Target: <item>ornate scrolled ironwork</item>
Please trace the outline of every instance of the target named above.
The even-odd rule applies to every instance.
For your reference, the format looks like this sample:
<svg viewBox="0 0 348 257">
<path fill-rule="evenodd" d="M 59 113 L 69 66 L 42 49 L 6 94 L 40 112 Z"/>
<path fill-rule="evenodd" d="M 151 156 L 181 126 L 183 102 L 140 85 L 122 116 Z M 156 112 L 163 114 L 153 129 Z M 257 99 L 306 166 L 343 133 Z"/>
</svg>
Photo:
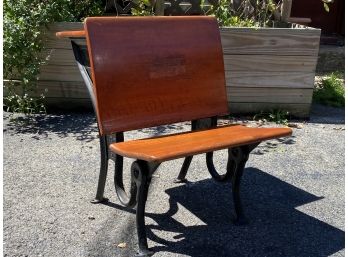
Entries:
<svg viewBox="0 0 348 257">
<path fill-rule="evenodd" d="M 218 173 L 214 165 L 213 158 L 213 152 L 210 152 L 206 153 L 206 162 L 208 170 L 213 179 L 218 182 L 225 182 L 230 180 L 231 179 L 234 168 L 235 164 L 236 165 L 230 154 L 229 152 L 229 154 L 227 168 L 226 173 L 221 175 Z M 232 165 L 233 167 L 233 168 L 231 167 Z"/>
<path fill-rule="evenodd" d="M 116 193 L 121 204 L 127 207 L 133 208 L 136 205 L 137 201 L 137 185 L 136 181 L 137 175 L 133 173 L 136 173 L 137 171 L 133 164 L 131 170 L 131 174 L 130 185 L 129 194 L 126 193 L 125 190 L 123 179 L 123 156 L 122 156 L 115 154 L 115 163 L 114 184 Z M 120 132 L 115 134 L 115 142 L 123 142 L 124 140 L 124 133 Z"/>
<path fill-rule="evenodd" d="M 137 190 L 136 197 L 137 201 L 136 220 L 137 233 L 138 237 L 139 251 L 136 256 L 150 256 L 155 253 L 148 248 L 146 232 L 145 223 L 145 207 L 147 199 L 149 186 L 150 186 L 152 175 L 159 165 L 160 164 L 150 163 L 142 160 L 138 160 L 133 163 L 131 167 L 132 173 L 132 179 L 136 184 Z"/>
<path fill-rule="evenodd" d="M 135 179 L 134 172 L 136 172 L 133 167 L 133 164 L 132 166 L 131 173 L 131 177 L 129 193 L 128 195 L 125 191 L 123 180 L 123 157 L 119 155 L 116 155 L 115 161 L 115 165 L 114 184 L 116 193 L 121 204 L 127 207 L 133 208 L 136 205 L 137 201 L 136 197 L 137 195 L 137 185 Z"/>
<path fill-rule="evenodd" d="M 238 147 L 230 148 L 228 150 L 228 156 L 227 169 L 225 174 L 221 175 L 216 171 L 213 161 L 213 152 L 206 153 L 206 157 L 207 167 L 209 172 L 215 181 L 222 182 L 232 181 L 232 192 L 234 204 L 235 217 L 234 218 L 234 224 L 238 225 L 242 225 L 247 223 L 247 219 L 245 217 L 240 197 L 240 184 L 244 169 L 250 153 L 259 143 L 254 144 L 246 145 Z"/>
</svg>

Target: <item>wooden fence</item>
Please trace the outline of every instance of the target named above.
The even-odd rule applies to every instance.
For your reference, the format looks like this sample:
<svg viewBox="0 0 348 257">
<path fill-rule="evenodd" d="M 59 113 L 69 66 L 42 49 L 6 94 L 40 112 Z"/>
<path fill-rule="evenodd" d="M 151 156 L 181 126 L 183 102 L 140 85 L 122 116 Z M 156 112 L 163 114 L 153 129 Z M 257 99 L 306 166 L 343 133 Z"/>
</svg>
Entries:
<svg viewBox="0 0 348 257">
<path fill-rule="evenodd" d="M 227 88 L 230 109 L 232 113 L 255 113 L 262 110 L 279 109 L 290 111 L 294 116 L 308 118 L 312 99 L 315 71 L 319 46 L 320 30 L 301 27 L 296 28 L 262 28 L 258 29 L 248 28 L 221 28 L 221 37 L 224 54 Z M 50 56 L 46 65 L 42 67 L 39 84 L 39 93 L 44 91 L 49 104 L 67 108 L 90 105 L 90 101 L 81 76 L 75 63 L 69 40 L 57 39 L 54 32 L 65 30 L 75 30 L 82 29 L 82 23 L 65 23 L 53 23 L 49 29 L 46 54 Z"/>
</svg>

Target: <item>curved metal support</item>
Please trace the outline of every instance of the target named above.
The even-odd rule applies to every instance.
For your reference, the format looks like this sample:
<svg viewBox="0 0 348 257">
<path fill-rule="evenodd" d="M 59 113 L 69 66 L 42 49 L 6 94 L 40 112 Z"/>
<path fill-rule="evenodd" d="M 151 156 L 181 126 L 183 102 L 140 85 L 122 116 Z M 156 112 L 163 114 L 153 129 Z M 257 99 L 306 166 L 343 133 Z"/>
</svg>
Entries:
<svg viewBox="0 0 348 257">
<path fill-rule="evenodd" d="M 232 188 L 232 192 L 234 204 L 235 214 L 234 221 L 233 219 L 234 224 L 238 225 L 242 225 L 247 224 L 247 220 L 244 214 L 240 196 L 240 188 L 241 180 L 245 166 L 246 163 L 248 159 L 249 154 L 250 153 L 241 147 L 237 147 L 239 148 L 233 148 L 229 149 L 229 155 L 233 161 L 233 167 Z"/>
<path fill-rule="evenodd" d="M 197 120 L 192 120 L 191 123 L 191 131 L 193 131 L 198 129 L 202 129 L 206 128 L 215 127 L 217 126 L 217 117 L 212 117 L 212 118 Z M 174 183 L 186 183 L 187 181 L 186 177 L 188 170 L 193 158 L 193 156 L 189 156 L 185 158 L 179 174 L 178 176 L 174 181 Z"/>
<path fill-rule="evenodd" d="M 186 183 L 187 181 L 186 176 L 190 165 L 193 158 L 193 156 L 189 156 L 185 158 L 179 174 L 175 181 L 173 182 L 178 183 Z"/>
<path fill-rule="evenodd" d="M 130 185 L 129 195 L 125 192 L 123 180 L 123 157 L 119 155 L 116 155 L 115 160 L 115 165 L 114 184 L 116 192 L 116 193 L 121 204 L 127 207 L 133 208 L 136 204 L 137 186 L 132 175 Z"/>
<path fill-rule="evenodd" d="M 101 161 L 99 177 L 96 196 L 91 202 L 92 203 L 99 203 L 106 202 L 109 200 L 108 199 L 104 197 L 104 192 L 107 175 L 108 165 L 108 151 L 107 140 L 106 136 L 100 136 L 100 145 Z"/>
<path fill-rule="evenodd" d="M 107 175 L 109 155 L 108 148 L 108 140 L 107 136 L 103 136 L 99 134 L 100 148 L 101 160 L 99 177 L 96 196 L 95 199 L 91 200 L 91 203 L 99 203 L 106 202 L 109 200 L 104 197 L 104 192 Z M 89 73 L 88 72 L 89 61 L 85 57 L 89 55 L 85 55 L 83 52 L 82 46 L 78 45 L 73 41 L 71 41 L 73 51 L 75 59 L 81 75 L 84 81 L 90 97 L 95 115 L 96 113 L 96 103 L 95 96 L 93 90 L 93 84 Z M 98 126 L 98 131 L 100 131 L 99 128 L 99 123 Z"/>
<path fill-rule="evenodd" d="M 134 179 L 134 177 L 132 174 L 131 179 L 130 185 L 129 196 L 125 191 L 123 180 L 123 156 L 115 154 L 115 165 L 114 182 L 115 190 L 119 200 L 121 204 L 127 207 L 133 208 L 136 204 L 137 186 Z M 116 133 L 116 142 L 122 142 L 124 141 L 124 137 L 123 133 Z"/>
<path fill-rule="evenodd" d="M 233 170 L 232 183 L 232 192 L 234 204 L 235 214 L 234 220 L 234 224 L 239 225 L 243 225 L 248 223 L 244 213 L 241 201 L 240 194 L 240 188 L 241 180 L 246 163 L 249 157 L 250 152 L 260 143 L 256 143 L 254 144 L 248 145 L 229 149 L 229 160 L 228 169 Z"/>
<path fill-rule="evenodd" d="M 148 249 L 145 222 L 145 207 L 147 199 L 149 186 L 151 182 L 151 178 L 153 173 L 157 168 L 160 165 L 139 160 L 138 160 L 132 163 L 131 169 L 132 171 L 132 176 L 137 186 L 137 199 L 136 220 L 136 224 L 137 230 L 139 251 L 137 256 L 150 256 L 154 254 L 154 252 Z"/>
<path fill-rule="evenodd" d="M 214 165 L 213 160 L 213 152 L 210 152 L 206 153 L 206 162 L 208 170 L 213 179 L 218 182 L 225 182 L 230 180 L 233 174 L 234 168 L 234 163 L 232 158 L 233 156 L 229 154 L 228 157 L 227 170 L 225 174 L 220 175 L 217 171 Z"/>
<path fill-rule="evenodd" d="M 247 145 L 228 149 L 228 155 L 227 170 L 225 174 L 221 175 L 216 171 L 213 161 L 213 152 L 206 153 L 206 161 L 208 170 L 211 175 L 213 179 L 219 182 L 223 182 L 232 181 L 232 192 L 234 204 L 234 209 L 235 213 L 234 222 L 237 225 L 247 224 L 247 220 L 245 217 L 241 201 L 240 194 L 240 188 L 241 180 L 246 163 L 248 159 L 250 152 L 260 143 L 254 143 L 256 144 Z"/>
<path fill-rule="evenodd" d="M 86 47 L 82 47 L 82 46 L 77 44 L 73 41 L 71 41 L 73 53 L 74 53 L 75 60 L 79 69 L 81 75 L 85 83 L 85 85 L 88 91 L 93 107 L 95 114 L 96 115 L 97 115 L 96 108 L 96 101 L 93 89 L 93 84 L 89 73 L 88 72 L 89 65 L 88 54 L 84 54 L 84 50 L 87 51 Z"/>
</svg>

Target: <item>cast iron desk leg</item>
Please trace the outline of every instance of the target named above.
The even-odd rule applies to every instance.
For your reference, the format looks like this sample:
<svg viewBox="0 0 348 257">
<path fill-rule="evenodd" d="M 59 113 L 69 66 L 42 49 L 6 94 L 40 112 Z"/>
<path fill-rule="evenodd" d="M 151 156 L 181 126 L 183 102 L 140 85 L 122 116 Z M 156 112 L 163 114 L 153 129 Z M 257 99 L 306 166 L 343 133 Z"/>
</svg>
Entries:
<svg viewBox="0 0 348 257">
<path fill-rule="evenodd" d="M 84 46 L 79 45 L 72 40 L 71 42 L 74 55 L 76 62 L 89 94 L 91 100 L 93 105 L 94 111 L 96 115 L 96 103 L 94 94 L 92 81 L 89 73 L 88 72 L 89 66 L 89 62 L 87 52 Z M 107 175 L 109 155 L 108 150 L 108 136 L 101 136 L 99 132 L 101 161 L 100 168 L 99 178 L 96 197 L 90 202 L 95 203 L 99 203 L 108 201 L 108 199 L 104 197 L 104 192 Z M 99 130 L 99 124 L 98 126 L 98 132 Z"/>
</svg>

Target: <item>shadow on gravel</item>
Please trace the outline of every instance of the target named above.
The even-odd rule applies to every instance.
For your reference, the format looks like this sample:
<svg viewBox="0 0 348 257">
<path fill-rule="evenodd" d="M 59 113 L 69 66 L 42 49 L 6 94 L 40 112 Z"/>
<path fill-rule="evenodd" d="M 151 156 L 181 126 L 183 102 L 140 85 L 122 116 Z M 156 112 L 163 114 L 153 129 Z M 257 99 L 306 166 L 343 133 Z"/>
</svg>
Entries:
<svg viewBox="0 0 348 257">
<path fill-rule="evenodd" d="M 7 117 L 5 118 L 7 123 L 4 130 L 11 135 L 12 134 L 35 134 L 31 137 L 38 140 L 48 138 L 49 134 L 53 133 L 57 135 L 62 138 L 64 137 L 71 136 L 77 140 L 89 142 L 97 138 L 97 127 L 95 117 L 92 113 L 72 113 L 70 114 L 39 115 L 33 116 L 29 118 L 24 116 L 16 117 L 16 119 L 12 121 Z"/>
<path fill-rule="evenodd" d="M 345 109 L 343 108 L 338 108 L 316 104 L 312 104 L 310 118 L 308 122 L 309 123 L 331 124 L 345 124 Z"/>
<path fill-rule="evenodd" d="M 249 220 L 249 224 L 244 226 L 234 226 L 231 220 L 233 213 L 233 207 L 230 184 L 219 184 L 208 179 L 171 188 L 165 191 L 170 197 L 170 208 L 166 214 L 155 214 L 147 212 L 146 216 L 151 218 L 159 225 L 148 225 L 148 238 L 159 244 L 152 249 L 157 253 L 153 256 L 165 256 L 167 252 L 195 257 L 239 256 L 266 256 L 279 257 L 289 256 L 305 257 L 312 256 L 321 257 L 328 256 L 344 248 L 344 232 L 328 224 L 295 209 L 299 206 L 322 199 L 255 168 L 248 168 L 245 172 L 241 195 L 243 199 L 246 215 Z M 134 254 L 134 249 L 119 250 L 115 245 L 108 245 L 105 241 L 112 228 L 110 224 L 118 220 L 107 221 L 108 226 L 104 226 L 89 248 L 99 252 L 97 256 L 104 256 L 103 253 L 112 252 L 118 252 L 117 256 L 129 256 Z M 183 217 L 188 220 L 192 214 L 202 221 L 200 225 L 192 226 L 186 226 L 174 219 L 173 214 L 184 211 L 179 209 L 180 204 L 191 213 Z M 135 244 L 132 248 L 136 246 L 134 235 L 135 227 L 128 224 L 127 228 L 115 232 L 117 239 L 113 238 L 113 241 L 127 240 L 128 243 Z M 175 236 L 169 241 L 157 235 L 156 231 L 174 232 Z M 108 203 L 107 205 L 120 210 L 125 210 L 134 214 L 135 210 L 129 210 L 115 203 Z"/>
<path fill-rule="evenodd" d="M 14 120 L 10 120 L 9 115 L 5 115 L 4 119 L 5 121 L 4 132 L 14 135 L 15 134 L 30 134 L 35 140 L 45 139 L 49 137 L 49 134 L 55 134 L 61 138 L 70 136 L 78 140 L 89 142 L 97 138 L 98 136 L 98 130 L 95 115 L 92 113 L 81 113 L 36 115 L 30 117 L 20 116 Z M 136 132 L 140 132 L 145 134 L 149 137 L 162 135 L 170 133 L 175 133 L 186 131 L 184 123 L 179 123 L 175 124 L 172 124 L 153 127 L 126 132 L 131 134 Z"/>
<path fill-rule="evenodd" d="M 143 133 L 148 134 L 148 137 L 162 136 L 166 134 L 175 133 L 179 133 L 187 130 L 184 125 L 189 125 L 192 123 L 188 122 L 186 123 L 179 123 L 164 125 L 159 126 L 155 127 L 146 128 L 138 130 L 138 131 Z"/>
<path fill-rule="evenodd" d="M 263 155 L 267 153 L 268 152 L 280 150 L 279 145 L 283 144 L 288 145 L 292 145 L 296 143 L 296 138 L 293 134 L 292 136 L 280 138 L 272 139 L 274 140 L 264 142 L 262 143 L 256 148 L 251 152 L 251 154 L 258 155 Z"/>
</svg>

